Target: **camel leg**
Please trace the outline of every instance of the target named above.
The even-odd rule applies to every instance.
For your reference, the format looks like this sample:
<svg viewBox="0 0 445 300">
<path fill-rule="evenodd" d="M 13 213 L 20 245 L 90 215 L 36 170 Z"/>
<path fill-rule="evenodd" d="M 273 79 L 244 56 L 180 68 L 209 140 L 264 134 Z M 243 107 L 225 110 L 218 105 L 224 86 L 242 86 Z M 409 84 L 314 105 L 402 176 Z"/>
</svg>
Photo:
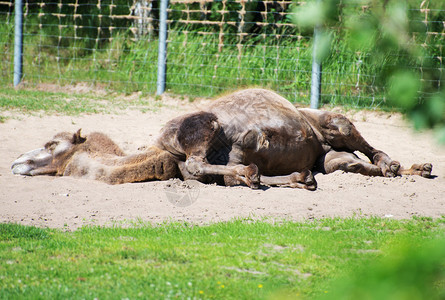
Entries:
<svg viewBox="0 0 445 300">
<path fill-rule="evenodd" d="M 432 164 L 428 163 L 423 163 L 425 164 L 414 164 L 408 169 L 401 167 L 399 171 L 399 175 L 416 175 L 421 176 L 427 178 L 431 178 Z"/>
<path fill-rule="evenodd" d="M 259 183 L 272 186 L 276 186 L 298 188 L 306 189 L 311 190 L 315 190 L 317 185 L 315 180 L 310 170 L 307 170 L 302 172 L 295 172 L 289 175 L 283 176 L 267 176 L 261 175 L 259 178 L 259 182 L 254 186 L 257 187 Z M 237 168 L 242 165 L 243 150 L 238 144 L 234 144 L 229 154 L 229 161 L 227 165 L 228 168 Z M 226 186 L 230 186 L 237 185 L 244 183 L 250 186 L 246 181 L 246 176 L 235 175 L 232 173 L 224 174 L 224 182 Z M 251 164 L 249 167 L 253 165 Z"/>
<path fill-rule="evenodd" d="M 330 150 L 324 157 L 323 166 L 325 173 L 331 173 L 337 170 L 342 170 L 346 172 L 357 173 L 370 176 L 383 176 L 381 169 L 377 166 L 373 164 L 367 162 L 357 157 L 354 153 L 346 152 L 339 152 L 334 150 Z M 431 175 L 432 164 L 427 163 L 424 164 L 413 164 L 411 168 L 407 169 L 400 167 L 396 175 L 416 175 L 429 178 Z"/>
<path fill-rule="evenodd" d="M 361 135 L 356 128 L 347 118 L 342 115 L 333 113 L 329 113 L 326 118 L 322 118 L 325 122 L 320 125 L 323 127 L 323 134 L 327 139 L 329 144 L 335 149 L 346 149 L 352 152 L 355 151 L 359 151 L 366 155 L 374 165 L 378 166 L 381 170 L 381 175 L 388 177 L 393 177 L 397 176 L 400 167 L 400 163 L 391 159 L 387 154 L 382 151 L 376 149 L 369 144 Z"/>
<path fill-rule="evenodd" d="M 259 188 L 259 170 L 255 164 L 251 164 L 247 166 L 241 164 L 233 165 L 213 165 L 208 163 L 204 158 L 197 156 L 190 156 L 185 163 L 185 167 L 188 173 L 192 174 L 191 175 L 200 177 L 206 175 L 220 175 L 229 176 L 233 178 L 237 181 L 241 182 L 252 188 Z"/>
<path fill-rule="evenodd" d="M 306 170 L 301 172 L 295 172 L 289 175 L 283 176 L 265 176 L 261 175 L 260 180 L 262 184 L 273 186 L 288 187 L 294 188 L 298 188 L 310 190 L 314 190 L 317 188 L 317 184 L 310 170 Z"/>
<path fill-rule="evenodd" d="M 227 164 L 227 166 L 231 166 L 232 167 L 238 165 L 242 165 L 243 150 L 242 149 L 238 144 L 234 144 L 229 154 L 229 160 Z M 224 182 L 225 186 L 234 186 L 239 185 L 244 183 L 244 181 L 237 177 L 238 176 L 228 175 L 224 175 Z"/>
<path fill-rule="evenodd" d="M 195 175 L 188 171 L 186 164 L 184 161 L 178 161 L 178 168 L 182 176 L 183 181 L 184 180 L 195 180 L 205 184 L 220 183 L 221 185 L 221 181 L 219 178 L 212 174 L 213 175 L 206 174 L 208 175 Z"/>
<path fill-rule="evenodd" d="M 361 135 L 351 121 L 344 116 L 340 114 L 328 112 L 324 112 L 317 116 L 322 135 L 333 148 L 335 150 L 344 150 L 350 152 L 358 151 L 361 152 L 367 156 L 373 164 L 379 167 L 381 171 L 381 176 L 390 177 L 394 177 L 398 175 L 404 174 L 409 171 L 401 171 L 400 163 L 391 159 L 386 153 L 371 146 Z M 420 171 L 420 174 L 425 177 L 429 177 L 432 169 L 431 164 L 424 164 L 425 167 Z M 417 174 L 419 172 L 411 171 L 412 174 Z"/>
<path fill-rule="evenodd" d="M 218 151 L 220 147 L 228 146 L 226 141 L 220 134 L 220 126 L 215 115 L 210 113 L 199 112 L 184 119 L 178 130 L 177 136 L 177 140 L 187 158 L 184 163 L 178 163 L 178 166 L 184 179 L 197 179 L 201 181 L 206 181 L 206 178 L 212 175 L 221 175 L 228 178 L 230 177 L 237 182 L 243 183 L 252 188 L 259 188 L 259 172 L 257 166 L 253 164 L 248 166 L 241 164 L 233 164 L 233 161 L 227 165 L 218 165 L 210 164 L 206 158 L 212 150 Z"/>
<path fill-rule="evenodd" d="M 229 155 L 227 166 L 233 168 L 237 166 L 241 166 L 244 165 L 242 160 L 243 156 L 243 151 L 242 147 L 238 144 L 233 144 L 231 149 Z M 231 173 L 233 174 L 225 174 L 223 178 L 224 178 L 224 186 L 234 186 L 244 184 L 251 185 L 246 182 L 246 176 L 240 175 Z M 253 188 L 258 188 L 260 183 L 259 183 L 259 172 L 257 167 L 255 164 L 251 164 L 252 168 L 249 172 L 256 171 L 253 179 L 254 184 Z M 257 174 L 258 177 L 256 178 Z"/>
<path fill-rule="evenodd" d="M 132 158 L 127 158 L 126 161 L 132 164 L 119 165 L 117 168 L 112 168 L 109 174 L 106 170 L 111 168 L 108 166 L 104 168 L 104 172 L 97 172 L 96 179 L 104 181 L 111 184 L 118 184 L 134 182 L 139 182 L 155 180 L 166 180 L 177 177 L 178 171 L 177 159 L 173 155 L 166 151 L 158 149 L 155 151 L 151 151 L 147 154 L 143 155 L 136 155 Z"/>
<path fill-rule="evenodd" d="M 203 181 L 203 176 L 195 175 L 194 175 L 188 171 L 186 166 L 185 162 L 181 161 L 178 162 L 178 167 L 183 179 L 186 180 L 196 180 L 202 182 L 206 181 L 204 179 Z"/>
<path fill-rule="evenodd" d="M 331 173 L 337 170 L 341 170 L 346 172 L 357 173 L 369 176 L 383 176 L 382 171 L 378 166 L 365 161 L 359 158 L 355 154 L 348 152 L 339 152 L 334 150 L 330 150 L 324 157 L 323 166 L 325 173 Z"/>
</svg>

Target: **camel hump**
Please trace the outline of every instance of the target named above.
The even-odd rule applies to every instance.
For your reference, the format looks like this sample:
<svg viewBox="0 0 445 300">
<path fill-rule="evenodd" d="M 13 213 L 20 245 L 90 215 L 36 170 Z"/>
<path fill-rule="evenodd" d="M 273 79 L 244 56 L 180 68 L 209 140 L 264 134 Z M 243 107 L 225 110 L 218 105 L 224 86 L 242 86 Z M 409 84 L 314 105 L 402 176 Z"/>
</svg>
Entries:
<svg viewBox="0 0 445 300">
<path fill-rule="evenodd" d="M 93 132 L 88 134 L 86 138 L 84 145 L 86 152 L 92 153 L 111 154 L 111 155 L 124 156 L 125 154 L 123 150 L 113 141 L 106 135 L 102 133 L 98 132 Z"/>
<path fill-rule="evenodd" d="M 210 103 L 207 111 L 214 113 L 218 118 L 221 124 L 227 124 L 233 122 L 239 122 L 246 125 L 271 123 L 278 123 L 284 118 L 289 119 L 297 119 L 301 118 L 300 114 L 293 104 L 275 92 L 264 89 L 254 88 L 252 89 L 242 90 L 229 95 L 224 96 Z M 271 124 L 265 126 L 273 126 Z"/>
<path fill-rule="evenodd" d="M 250 89 L 242 90 L 222 98 L 223 99 L 228 99 L 225 101 L 233 102 L 240 105 L 249 106 L 264 105 L 271 106 L 275 106 L 292 110 L 296 111 L 295 106 L 285 98 L 273 91 L 265 89 L 257 88 L 252 88 Z"/>
</svg>

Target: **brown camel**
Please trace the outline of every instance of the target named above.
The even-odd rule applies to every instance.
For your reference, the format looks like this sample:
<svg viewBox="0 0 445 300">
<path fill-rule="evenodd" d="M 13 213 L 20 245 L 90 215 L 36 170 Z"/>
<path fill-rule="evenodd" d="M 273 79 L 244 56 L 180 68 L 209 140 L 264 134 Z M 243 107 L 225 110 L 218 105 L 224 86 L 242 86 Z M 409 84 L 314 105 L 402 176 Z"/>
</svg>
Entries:
<svg viewBox="0 0 445 300">
<path fill-rule="evenodd" d="M 51 175 L 84 177 L 103 181 L 112 184 L 158 180 L 166 180 L 171 178 L 196 179 L 204 183 L 215 182 L 227 185 L 244 184 L 252 188 L 258 188 L 260 184 L 275 186 L 285 186 L 312 190 L 316 189 L 316 182 L 311 171 L 329 173 L 339 170 L 367 175 L 392 177 L 402 175 L 418 175 L 430 178 L 432 167 L 431 163 L 417 164 L 408 169 L 402 168 L 398 162 L 393 160 L 385 153 L 370 146 L 346 117 L 340 114 L 312 109 L 297 109 L 288 101 L 272 91 L 261 89 L 246 89 L 220 98 L 211 103 L 205 110 L 181 116 L 169 121 L 162 130 L 155 144 L 142 154 L 127 155 L 110 139 L 102 133 L 93 133 L 82 138 L 80 130 L 73 134 L 64 132 L 58 134 L 42 148 L 31 151 L 20 156 L 12 165 L 12 173 L 26 175 Z M 362 152 L 369 158 L 370 162 L 364 160 L 355 155 L 354 151 Z"/>
</svg>

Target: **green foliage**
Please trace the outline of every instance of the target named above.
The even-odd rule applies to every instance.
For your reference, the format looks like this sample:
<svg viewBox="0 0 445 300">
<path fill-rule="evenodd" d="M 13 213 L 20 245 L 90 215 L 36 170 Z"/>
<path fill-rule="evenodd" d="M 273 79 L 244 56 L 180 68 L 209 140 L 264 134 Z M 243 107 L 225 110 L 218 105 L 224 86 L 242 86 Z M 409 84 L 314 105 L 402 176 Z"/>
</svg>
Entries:
<svg viewBox="0 0 445 300">
<path fill-rule="evenodd" d="M 403 300 L 444 299 L 445 295 L 445 244 L 443 239 L 439 240 L 425 241 L 419 245 L 408 240 L 404 241 L 390 250 L 388 254 L 375 263 L 367 264 L 359 269 L 359 271 L 352 272 L 345 277 L 338 280 L 333 283 L 333 291 L 320 299 L 358 299 L 371 300 L 398 299 Z"/>
<path fill-rule="evenodd" d="M 306 28 L 313 28 L 317 26 L 324 25 L 328 26 L 334 24 L 339 21 L 340 13 L 339 9 L 340 7 L 340 0 L 327 0 L 319 1 L 313 0 L 315 1 L 309 1 L 304 5 L 294 7 L 294 12 L 293 21 L 299 26 Z"/>
<path fill-rule="evenodd" d="M 146 299 L 173 298 L 264 299 L 284 296 L 311 298 L 336 292 L 336 279 L 365 266 L 382 262 L 383 265 L 390 263 L 390 270 L 406 271 L 405 278 L 415 270 L 423 274 L 430 272 L 432 264 L 438 256 L 434 251 L 425 262 L 424 269 L 417 261 L 406 264 L 416 254 L 403 258 L 411 250 L 403 252 L 402 259 L 388 259 L 393 247 L 409 238 L 413 244 L 422 245 L 444 234 L 444 219 L 421 218 L 403 221 L 374 218 L 364 219 L 349 218 L 345 219 L 327 219 L 295 223 L 285 221 L 274 224 L 269 222 L 249 220 L 237 220 L 205 226 L 197 226 L 186 223 L 170 223 L 155 225 L 136 223 L 128 228 L 85 227 L 73 232 L 48 229 L 41 229 L 12 224 L 0 224 L 0 294 L 5 298 L 142 298 Z M 434 276 L 435 289 L 431 291 L 431 296 L 442 287 Z M 430 276 L 419 283 L 431 286 Z M 438 264 L 433 268 L 443 273 L 444 265 Z M 379 275 L 374 281 L 378 282 L 383 277 Z"/>
<path fill-rule="evenodd" d="M 435 128 L 435 132 L 438 139 L 441 143 L 445 144 L 445 90 L 439 93 L 435 93 L 432 95 L 422 103 L 416 105 L 413 109 L 409 110 L 409 115 L 413 122 L 416 129 L 431 128 Z"/>
<path fill-rule="evenodd" d="M 417 73 L 405 71 L 400 71 L 400 72 L 393 74 L 389 81 L 388 88 L 388 99 L 397 106 L 403 108 L 407 110 L 412 110 L 416 106 L 417 102 L 418 92 L 421 85 L 420 78 Z"/>
<path fill-rule="evenodd" d="M 445 141 L 443 134 L 445 130 L 445 112 L 444 81 L 441 75 L 441 60 L 443 56 L 442 46 L 444 39 L 440 34 L 433 37 L 424 24 L 436 24 L 436 20 L 443 19 L 443 9 L 432 10 L 428 23 L 423 23 L 419 8 L 412 5 L 419 5 L 416 1 L 381 1 L 366 0 L 360 1 L 361 10 L 350 10 L 351 4 L 340 7 L 346 7 L 340 14 L 338 10 L 341 4 L 338 0 L 311 2 L 305 6 L 296 8 L 295 21 L 299 26 L 312 28 L 316 25 L 324 27 L 324 32 L 334 31 L 339 33 L 340 37 L 348 48 L 353 51 L 366 54 L 366 64 L 380 66 L 374 70 L 378 86 L 385 86 L 389 106 L 399 108 L 412 118 L 416 128 L 436 128 L 441 135 L 440 140 Z M 325 53 L 335 46 L 325 40 L 318 45 Z M 424 1 L 421 5 L 430 5 Z M 444 29 L 436 28 L 439 32 Z"/>
</svg>

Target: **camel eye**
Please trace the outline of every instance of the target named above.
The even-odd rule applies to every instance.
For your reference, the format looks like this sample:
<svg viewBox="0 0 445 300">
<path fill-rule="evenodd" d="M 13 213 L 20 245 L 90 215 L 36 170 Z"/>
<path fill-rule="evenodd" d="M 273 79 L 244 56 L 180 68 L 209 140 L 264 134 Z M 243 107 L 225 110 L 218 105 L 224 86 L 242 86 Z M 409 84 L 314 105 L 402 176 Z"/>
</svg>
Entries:
<svg viewBox="0 0 445 300">
<path fill-rule="evenodd" d="M 54 141 L 52 142 L 51 142 L 45 145 L 45 148 L 51 151 L 54 151 L 58 144 L 58 142 Z"/>
</svg>

